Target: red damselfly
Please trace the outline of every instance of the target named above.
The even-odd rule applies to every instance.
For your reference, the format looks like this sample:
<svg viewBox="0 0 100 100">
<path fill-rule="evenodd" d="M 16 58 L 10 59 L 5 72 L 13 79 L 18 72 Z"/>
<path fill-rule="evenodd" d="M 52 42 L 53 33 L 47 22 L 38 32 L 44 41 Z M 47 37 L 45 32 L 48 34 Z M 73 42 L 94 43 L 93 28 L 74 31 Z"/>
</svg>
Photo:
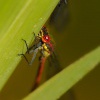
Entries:
<svg viewBox="0 0 100 100">
<path fill-rule="evenodd" d="M 33 63 L 36 56 L 39 51 L 40 51 L 41 54 L 39 58 L 39 67 L 35 83 L 34 89 L 40 84 L 41 78 L 43 71 L 45 62 L 48 57 L 50 57 L 49 60 L 50 61 L 52 59 L 56 58 L 52 63 L 54 63 L 56 67 L 57 65 L 58 67 L 57 63 L 57 59 L 55 56 L 54 49 L 54 47 L 50 36 L 48 32 L 46 27 L 44 25 L 37 36 L 34 34 L 35 38 L 35 42 L 34 45 L 33 45 L 29 48 L 27 44 L 26 40 L 22 39 L 24 41 L 27 48 L 27 53 L 29 54 L 34 53 L 34 54 L 31 61 L 29 62 L 25 55 L 23 54 L 18 54 L 23 56 L 24 56 L 24 57 L 30 66 L 31 64 L 32 66 L 32 62 Z M 56 65 L 55 63 L 56 61 Z"/>
</svg>

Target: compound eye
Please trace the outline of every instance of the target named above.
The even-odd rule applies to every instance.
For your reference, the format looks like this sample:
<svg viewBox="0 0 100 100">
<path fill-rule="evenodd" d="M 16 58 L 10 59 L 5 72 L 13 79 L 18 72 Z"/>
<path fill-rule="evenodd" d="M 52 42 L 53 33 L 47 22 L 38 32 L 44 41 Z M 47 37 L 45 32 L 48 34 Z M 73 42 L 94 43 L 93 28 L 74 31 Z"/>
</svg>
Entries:
<svg viewBox="0 0 100 100">
<path fill-rule="evenodd" d="M 42 41 L 45 42 L 50 42 L 50 37 L 48 35 L 44 35 L 42 38 Z"/>
<path fill-rule="evenodd" d="M 47 36 L 45 36 L 45 39 L 48 40 L 50 38 Z"/>
</svg>

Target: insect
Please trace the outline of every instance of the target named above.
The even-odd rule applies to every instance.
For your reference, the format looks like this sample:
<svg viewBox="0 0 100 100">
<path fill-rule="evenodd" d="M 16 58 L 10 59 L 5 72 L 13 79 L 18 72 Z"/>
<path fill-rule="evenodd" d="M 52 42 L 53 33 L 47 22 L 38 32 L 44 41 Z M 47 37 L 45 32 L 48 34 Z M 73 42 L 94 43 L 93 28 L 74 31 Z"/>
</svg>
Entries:
<svg viewBox="0 0 100 100">
<path fill-rule="evenodd" d="M 49 35 L 46 27 L 44 25 L 37 36 L 35 36 L 35 44 L 33 45 L 29 48 L 27 44 L 26 40 L 22 39 L 24 41 L 27 48 L 27 53 L 29 54 L 34 53 L 34 54 L 31 61 L 29 62 L 25 55 L 23 54 L 18 54 L 21 55 L 25 58 L 29 65 L 33 65 L 31 64 L 33 63 L 37 53 L 40 51 L 41 54 L 39 58 L 39 67 L 36 80 L 34 89 L 39 85 L 41 78 L 41 77 L 44 67 L 45 62 L 48 57 L 54 53 L 54 49 L 53 44 L 51 41 L 51 39 L 50 35 Z"/>
</svg>

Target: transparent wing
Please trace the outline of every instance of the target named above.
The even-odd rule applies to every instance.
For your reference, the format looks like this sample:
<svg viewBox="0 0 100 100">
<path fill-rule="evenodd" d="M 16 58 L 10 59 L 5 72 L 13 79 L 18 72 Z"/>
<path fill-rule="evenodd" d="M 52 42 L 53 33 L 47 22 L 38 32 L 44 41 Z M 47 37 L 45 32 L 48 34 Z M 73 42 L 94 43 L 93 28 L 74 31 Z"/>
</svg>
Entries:
<svg viewBox="0 0 100 100">
<path fill-rule="evenodd" d="M 62 70 L 61 65 L 55 52 L 54 52 L 49 56 L 48 61 L 48 76 L 47 74 L 48 78 L 49 78 L 53 76 Z"/>
</svg>

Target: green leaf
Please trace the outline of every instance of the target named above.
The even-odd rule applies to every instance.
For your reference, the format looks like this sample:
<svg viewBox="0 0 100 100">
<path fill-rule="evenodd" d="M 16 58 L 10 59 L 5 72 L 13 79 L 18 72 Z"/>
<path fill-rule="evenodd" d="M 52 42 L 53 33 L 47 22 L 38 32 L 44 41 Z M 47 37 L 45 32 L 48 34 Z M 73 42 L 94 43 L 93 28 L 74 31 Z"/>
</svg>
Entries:
<svg viewBox="0 0 100 100">
<path fill-rule="evenodd" d="M 24 54 L 25 52 L 25 50 L 23 50 L 23 43 L 21 40 L 22 38 L 26 40 L 29 44 L 33 38 L 33 36 L 32 32 L 38 33 L 40 29 L 46 21 L 50 15 L 57 4 L 59 0 L 1 0 L 0 3 L 0 91 L 6 83 L 8 79 L 15 69 L 21 59 L 22 58 L 18 56 L 18 53 L 22 53 L 22 49 Z"/>
<path fill-rule="evenodd" d="M 51 79 L 45 83 L 32 93 L 30 94 L 25 98 L 22 100 L 47 100 L 45 99 L 52 100 L 56 100 L 63 94 L 67 91 L 81 79 L 88 73 L 93 69 L 97 66 L 96 65 L 100 64 L 100 47 L 97 48 L 80 59 L 66 68 L 58 74 Z"/>
</svg>

